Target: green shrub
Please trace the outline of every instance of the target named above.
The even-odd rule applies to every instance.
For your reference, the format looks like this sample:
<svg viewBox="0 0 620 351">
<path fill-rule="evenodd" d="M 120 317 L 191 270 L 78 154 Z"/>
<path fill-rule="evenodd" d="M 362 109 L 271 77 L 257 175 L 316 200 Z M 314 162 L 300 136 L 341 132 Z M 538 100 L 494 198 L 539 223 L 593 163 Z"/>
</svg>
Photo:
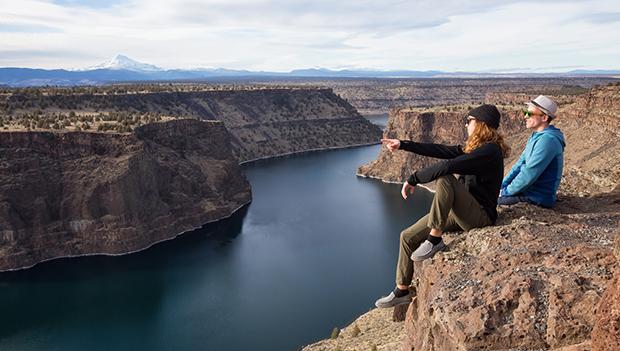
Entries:
<svg viewBox="0 0 620 351">
<path fill-rule="evenodd" d="M 355 324 L 352 329 L 351 333 L 353 337 L 357 337 L 361 332 L 360 328 Z"/>
<path fill-rule="evenodd" d="M 339 337 L 340 333 L 340 329 L 336 327 L 334 328 L 333 328 L 330 338 L 331 339 L 337 339 Z"/>
</svg>

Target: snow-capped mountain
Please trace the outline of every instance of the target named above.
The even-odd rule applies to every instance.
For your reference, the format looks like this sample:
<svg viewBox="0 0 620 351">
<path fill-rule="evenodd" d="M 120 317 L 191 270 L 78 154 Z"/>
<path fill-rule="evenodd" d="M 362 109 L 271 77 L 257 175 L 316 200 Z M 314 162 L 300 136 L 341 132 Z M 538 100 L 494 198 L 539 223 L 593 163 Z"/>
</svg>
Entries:
<svg viewBox="0 0 620 351">
<path fill-rule="evenodd" d="M 141 72 L 146 71 L 150 72 L 157 71 L 163 71 L 163 69 L 154 65 L 139 62 L 132 59 L 124 55 L 118 54 L 113 58 L 109 61 L 101 64 L 83 69 L 85 71 L 101 69 L 122 70 L 138 71 Z"/>
<path fill-rule="evenodd" d="M 109 61 L 99 65 L 80 69 L 51 69 L 53 70 L 13 67 L 0 67 L 0 86 L 13 86 L 17 87 L 55 85 L 64 86 L 110 84 L 117 82 L 148 81 L 172 81 L 176 80 L 191 81 L 197 81 L 248 78 L 279 79 L 290 77 L 301 78 L 434 78 L 494 78 L 529 77 L 615 77 L 620 76 L 620 71 L 610 70 L 575 70 L 567 72 L 544 73 L 526 72 L 509 73 L 491 72 L 459 72 L 395 70 L 391 71 L 357 70 L 334 70 L 322 68 L 299 69 L 287 72 L 252 71 L 221 68 L 165 69 L 149 64 L 139 62 L 120 54 Z"/>
</svg>

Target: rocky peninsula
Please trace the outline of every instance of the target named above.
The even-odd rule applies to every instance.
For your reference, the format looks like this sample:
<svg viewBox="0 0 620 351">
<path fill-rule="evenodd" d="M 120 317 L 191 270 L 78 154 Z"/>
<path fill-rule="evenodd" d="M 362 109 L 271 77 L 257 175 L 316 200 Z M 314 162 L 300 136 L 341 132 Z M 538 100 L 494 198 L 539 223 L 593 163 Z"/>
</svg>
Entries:
<svg viewBox="0 0 620 351">
<path fill-rule="evenodd" d="M 496 226 L 472 230 L 466 233 L 447 233 L 446 240 L 450 250 L 437 254 L 434 258 L 415 265 L 415 287 L 417 296 L 411 304 L 395 310 L 392 316 L 373 310 L 345 328 L 339 337 L 307 346 L 305 350 L 357 349 L 398 350 L 554 350 L 561 351 L 596 350 L 618 350 L 620 343 L 620 306 L 618 302 L 618 265 L 620 206 L 620 86 L 604 86 L 573 98 L 555 97 L 563 102 L 556 125 L 563 130 L 567 138 L 564 175 L 561 183 L 557 207 L 546 209 L 527 204 L 499 208 L 499 218 Z M 420 140 L 445 137 L 441 142 L 449 142 L 460 137 L 456 128 L 463 123 L 431 123 L 424 119 L 462 119 L 463 115 L 450 117 L 440 113 L 428 114 L 397 110 L 391 114 L 387 132 L 388 136 L 405 137 Z M 389 157 L 383 149 L 377 161 L 360 168 L 360 174 L 381 178 L 387 181 L 403 181 L 411 170 L 424 165 L 424 160 Z M 507 134 L 515 151 L 505 165 L 511 166 L 524 144 L 528 134 L 515 124 L 513 129 L 505 124 L 501 128 Z M 505 123 L 517 117 L 517 105 L 502 105 Z M 405 321 L 399 330 L 392 318 Z M 488 95 L 487 101 L 493 103 L 498 95 Z"/>
<path fill-rule="evenodd" d="M 215 220 L 227 217 L 252 199 L 250 187 L 232 152 L 231 137 L 222 122 L 183 119 L 140 126 L 131 133 L 55 132 L 0 132 L 0 271 L 25 268 L 46 260 L 62 257 L 98 254 L 125 254 L 146 248 L 160 241 L 166 240 Z"/>
</svg>

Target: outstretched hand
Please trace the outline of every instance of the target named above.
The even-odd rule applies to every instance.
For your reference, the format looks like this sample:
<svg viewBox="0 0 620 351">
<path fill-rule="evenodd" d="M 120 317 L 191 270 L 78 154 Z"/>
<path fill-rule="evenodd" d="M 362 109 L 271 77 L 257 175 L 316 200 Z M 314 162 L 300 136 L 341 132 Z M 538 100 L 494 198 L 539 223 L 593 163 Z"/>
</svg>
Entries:
<svg viewBox="0 0 620 351">
<path fill-rule="evenodd" d="M 381 139 L 382 144 L 384 145 L 391 151 L 399 149 L 400 145 L 400 140 L 396 139 Z"/>
<path fill-rule="evenodd" d="M 401 194 L 403 198 L 404 199 L 406 200 L 408 196 L 408 194 L 413 194 L 415 187 L 410 185 L 407 181 L 405 181 L 401 190 Z"/>
</svg>

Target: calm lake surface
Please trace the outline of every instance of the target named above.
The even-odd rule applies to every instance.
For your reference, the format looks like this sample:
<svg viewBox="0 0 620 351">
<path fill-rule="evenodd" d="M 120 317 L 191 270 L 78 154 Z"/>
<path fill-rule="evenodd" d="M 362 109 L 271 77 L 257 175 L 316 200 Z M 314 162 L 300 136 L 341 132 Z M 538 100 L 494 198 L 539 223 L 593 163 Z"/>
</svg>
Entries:
<svg viewBox="0 0 620 351">
<path fill-rule="evenodd" d="M 376 146 L 316 153 L 258 162 L 244 167 L 253 189 L 253 202 L 229 219 L 218 222 L 136 254 L 118 257 L 89 257 L 51 261 L 25 271 L 0 274 L 0 350 L 294 350 L 320 339 L 328 337 L 333 327 L 343 327 L 373 307 L 375 299 L 393 288 L 399 233 L 428 210 L 433 195 L 419 189 L 407 202 L 400 198 L 400 185 L 355 177 L 357 166 L 376 158 L 380 149 Z"/>
</svg>

